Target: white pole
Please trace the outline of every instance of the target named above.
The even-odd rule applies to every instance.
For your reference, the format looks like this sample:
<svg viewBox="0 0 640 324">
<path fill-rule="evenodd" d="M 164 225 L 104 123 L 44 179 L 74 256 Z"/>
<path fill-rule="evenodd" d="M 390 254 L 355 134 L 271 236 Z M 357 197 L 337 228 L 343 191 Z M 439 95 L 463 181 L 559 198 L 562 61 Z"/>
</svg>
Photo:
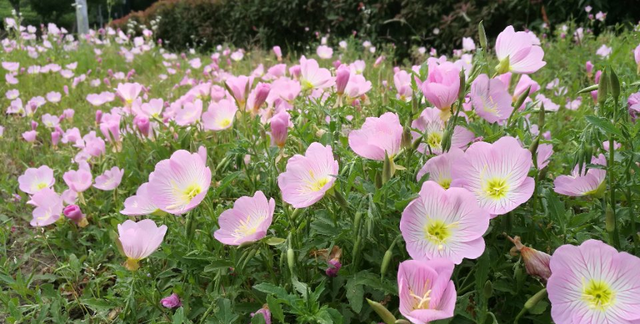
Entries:
<svg viewBox="0 0 640 324">
<path fill-rule="evenodd" d="M 89 23 L 88 18 L 87 5 L 86 0 L 76 0 L 76 11 L 78 31 L 79 34 L 87 34 L 89 30 Z"/>
</svg>

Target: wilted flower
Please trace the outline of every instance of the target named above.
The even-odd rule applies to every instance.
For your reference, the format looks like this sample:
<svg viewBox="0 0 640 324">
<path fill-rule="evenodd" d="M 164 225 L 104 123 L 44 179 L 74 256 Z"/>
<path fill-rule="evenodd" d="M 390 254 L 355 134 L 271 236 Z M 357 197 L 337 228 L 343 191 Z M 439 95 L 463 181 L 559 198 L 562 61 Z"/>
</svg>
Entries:
<svg viewBox="0 0 640 324">
<path fill-rule="evenodd" d="M 86 219 L 86 217 L 82 212 L 79 206 L 75 205 L 76 204 L 72 204 L 67 206 L 63 209 L 63 213 L 66 217 L 72 221 L 80 227 L 84 227 L 88 225 L 88 223 Z"/>
<path fill-rule="evenodd" d="M 163 307 L 168 308 L 170 309 L 175 308 L 182 306 L 182 303 L 179 297 L 176 293 L 172 293 L 172 294 L 166 297 L 162 298 L 160 302 Z"/>
<path fill-rule="evenodd" d="M 549 267 L 551 256 L 548 254 L 529 247 L 523 245 L 520 240 L 520 237 L 516 236 L 514 238 L 508 237 L 509 240 L 515 245 L 515 249 L 520 252 L 521 255 L 524 262 L 527 273 L 530 275 L 538 277 L 544 280 L 548 280 L 551 275 L 551 271 Z"/>
</svg>

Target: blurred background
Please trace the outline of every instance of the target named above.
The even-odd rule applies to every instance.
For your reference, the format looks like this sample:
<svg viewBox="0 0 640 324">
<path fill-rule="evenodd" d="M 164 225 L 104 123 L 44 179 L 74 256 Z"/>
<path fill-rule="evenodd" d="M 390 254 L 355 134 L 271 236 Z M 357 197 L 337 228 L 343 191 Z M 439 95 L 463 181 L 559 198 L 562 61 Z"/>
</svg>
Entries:
<svg viewBox="0 0 640 324">
<path fill-rule="evenodd" d="M 151 21 L 160 18 L 155 37 L 163 39 L 165 45 L 174 49 L 195 48 L 206 50 L 224 43 L 246 48 L 281 46 L 284 50 L 300 51 L 319 42 L 320 38 L 328 36 L 329 45 L 335 45 L 341 40 L 351 38 L 357 41 L 371 41 L 374 45 L 389 44 L 398 57 L 406 57 L 417 47 L 433 48 L 439 53 L 449 54 L 453 48 L 459 48 L 462 37 L 477 36 L 477 25 L 482 19 L 490 40 L 511 23 L 518 29 L 530 29 L 543 36 L 573 22 L 591 26 L 589 32 L 598 33 L 609 25 L 616 28 L 633 27 L 640 19 L 640 0 L 465 0 L 380 0 L 376 1 L 358 0 L 87 0 L 90 28 L 98 29 L 108 25 L 133 33 L 141 33 L 140 23 L 149 26 Z M 22 14 L 24 25 L 37 25 L 52 22 L 74 33 L 76 26 L 74 0 L 0 0 L 0 17 L 10 16 L 13 10 Z"/>
</svg>

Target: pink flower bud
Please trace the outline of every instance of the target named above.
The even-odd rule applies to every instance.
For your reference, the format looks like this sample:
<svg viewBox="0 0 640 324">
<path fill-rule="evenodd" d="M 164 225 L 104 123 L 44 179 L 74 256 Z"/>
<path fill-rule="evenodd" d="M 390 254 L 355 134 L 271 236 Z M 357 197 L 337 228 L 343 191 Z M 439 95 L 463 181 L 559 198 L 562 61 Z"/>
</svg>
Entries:
<svg viewBox="0 0 640 324">
<path fill-rule="evenodd" d="M 169 296 L 162 299 L 161 300 L 161 305 L 166 308 L 176 308 L 182 306 L 181 300 L 180 300 L 179 296 L 175 293 L 174 293 Z"/>
<path fill-rule="evenodd" d="M 95 114 L 95 118 L 96 124 L 100 124 L 102 118 L 103 112 L 101 110 L 97 110 Z"/>
<path fill-rule="evenodd" d="M 348 83 L 350 76 L 350 70 L 346 65 L 342 65 L 337 69 L 336 74 L 336 78 L 335 82 L 336 86 L 336 92 L 340 95 L 342 95 Z"/>
<path fill-rule="evenodd" d="M 258 83 L 258 84 L 254 90 L 255 96 L 252 109 L 254 115 L 257 114 L 258 110 L 266 100 L 270 92 L 271 88 L 272 87 L 268 84 L 264 83 Z"/>
<path fill-rule="evenodd" d="M 385 57 L 386 56 L 382 55 L 378 57 L 374 63 L 374 68 L 376 68 L 380 66 L 385 59 Z"/>
<path fill-rule="evenodd" d="M 69 87 L 66 85 L 64 85 L 63 88 L 64 93 L 67 95 L 69 95 Z"/>
<path fill-rule="evenodd" d="M 150 127 L 149 118 L 139 116 L 134 119 L 134 122 L 141 134 L 142 134 L 146 137 L 149 137 Z"/>
<path fill-rule="evenodd" d="M 51 133 L 51 141 L 53 146 L 57 146 L 60 140 L 62 134 L 56 130 Z"/>
<path fill-rule="evenodd" d="M 104 78 L 103 81 L 104 84 L 108 87 L 112 86 L 111 85 L 110 80 L 108 78 Z"/>
<path fill-rule="evenodd" d="M 274 54 L 275 54 L 278 61 L 281 61 L 282 59 L 282 52 L 280 47 L 278 46 L 274 46 L 273 49 Z"/>
<path fill-rule="evenodd" d="M 338 276 L 338 272 L 342 266 L 339 260 L 335 259 L 332 259 L 328 261 L 328 263 L 329 267 L 327 268 L 325 272 L 327 276 L 332 277 L 336 277 Z"/>
<path fill-rule="evenodd" d="M 270 125 L 271 123 L 271 144 L 283 148 L 286 142 L 288 134 L 288 129 L 290 122 L 290 115 L 286 111 L 282 111 L 271 118 Z"/>
<path fill-rule="evenodd" d="M 31 126 L 32 130 L 34 130 L 35 131 L 39 124 L 37 122 L 33 121 L 31 121 Z"/>
<path fill-rule="evenodd" d="M 546 281 L 551 275 L 551 270 L 549 265 L 551 258 L 549 254 L 535 250 L 535 249 L 524 246 L 521 242 L 519 237 L 517 236 L 514 238 L 508 237 L 512 242 L 515 246 L 514 248 L 519 251 L 524 261 L 525 267 L 528 274 L 534 276 L 538 277 Z"/>
<path fill-rule="evenodd" d="M 594 66 L 591 62 L 592 61 L 587 61 L 585 65 L 587 74 L 590 75 L 591 75 L 593 70 Z"/>
<path fill-rule="evenodd" d="M 66 206 L 63 210 L 63 214 L 69 219 L 76 223 L 78 223 L 83 220 L 85 216 L 82 212 L 79 206 L 73 204 Z"/>
<path fill-rule="evenodd" d="M 301 69 L 300 65 L 296 65 L 289 68 L 289 72 L 294 79 L 299 79 L 299 78 L 301 74 Z"/>
<path fill-rule="evenodd" d="M 338 69 L 342 64 L 340 60 L 336 60 L 332 63 L 335 69 Z"/>
</svg>

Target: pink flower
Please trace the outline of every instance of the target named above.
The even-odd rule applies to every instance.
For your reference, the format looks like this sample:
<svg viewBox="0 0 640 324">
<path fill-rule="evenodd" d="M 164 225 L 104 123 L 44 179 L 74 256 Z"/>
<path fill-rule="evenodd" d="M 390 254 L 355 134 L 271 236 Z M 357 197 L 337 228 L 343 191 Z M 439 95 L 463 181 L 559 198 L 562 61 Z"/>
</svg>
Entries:
<svg viewBox="0 0 640 324">
<path fill-rule="evenodd" d="M 99 94 L 91 94 L 87 95 L 86 100 L 90 103 L 95 106 L 99 106 L 104 104 L 105 103 L 113 101 L 115 98 L 115 94 L 114 94 L 110 92 L 103 92 Z"/>
<path fill-rule="evenodd" d="M 348 83 L 350 78 L 351 73 L 349 69 L 349 68 L 344 65 L 342 65 L 336 69 L 336 78 L 335 83 L 336 87 L 336 91 L 338 95 L 342 95 L 343 94 Z"/>
<path fill-rule="evenodd" d="M 244 196 L 236 200 L 232 209 L 225 210 L 218 218 L 220 228 L 214 232 L 214 237 L 223 244 L 230 245 L 240 245 L 246 242 L 255 242 L 265 237 L 268 229 L 271 224 L 275 207 L 275 201 L 272 197 L 269 201 L 261 191 L 257 191 L 253 197 Z"/>
<path fill-rule="evenodd" d="M 47 188 L 51 188 L 55 184 L 55 180 L 54 176 L 53 171 L 49 166 L 44 165 L 38 168 L 30 168 L 25 171 L 25 173 L 18 177 L 18 181 L 20 190 L 28 194 L 32 195 L 38 192 L 43 189 Z"/>
<path fill-rule="evenodd" d="M 400 230 L 404 238 L 409 255 L 415 260 L 428 260 L 442 258 L 447 259 L 456 264 L 460 264 L 464 258 L 475 259 L 484 253 L 485 245 L 483 235 L 489 227 L 489 213 L 480 207 L 473 194 L 465 189 L 461 188 L 450 188 L 445 190 L 437 182 L 428 181 L 423 184 L 418 197 L 410 203 L 403 212 L 400 222 Z"/>
<path fill-rule="evenodd" d="M 474 51 L 476 47 L 474 42 L 472 38 L 468 37 L 463 37 L 462 40 L 462 47 L 463 51 L 468 52 Z"/>
<path fill-rule="evenodd" d="M 161 305 L 166 308 L 172 309 L 173 308 L 181 307 L 182 303 L 179 297 L 176 293 L 172 293 L 171 295 L 161 299 Z"/>
<path fill-rule="evenodd" d="M 260 315 L 264 318 L 265 322 L 265 324 L 270 324 L 272 323 L 271 318 L 271 313 L 267 305 L 266 305 L 254 313 L 249 314 L 252 318 L 256 316 L 256 315 Z"/>
<path fill-rule="evenodd" d="M 457 295 L 453 281 L 450 279 L 455 265 L 450 261 L 441 259 L 426 261 L 408 260 L 400 263 L 398 271 L 398 291 L 400 302 L 399 310 L 401 314 L 414 324 L 426 324 L 432 321 L 449 318 L 453 317 Z"/>
<path fill-rule="evenodd" d="M 475 194 L 480 206 L 495 216 L 504 214 L 524 203 L 532 196 L 535 185 L 533 178 L 527 176 L 533 163 L 531 153 L 526 149 L 522 148 L 518 140 L 512 137 L 506 136 L 491 144 L 484 142 L 476 142 L 469 147 L 462 158 L 453 166 L 451 171 L 453 180 L 451 185 L 462 187 Z"/>
<path fill-rule="evenodd" d="M 608 58 L 612 52 L 612 48 L 604 44 L 596 51 L 596 55 L 598 55 L 604 59 Z"/>
<path fill-rule="evenodd" d="M 100 176 L 96 177 L 94 187 L 101 190 L 108 191 L 116 189 L 119 185 L 121 181 L 124 174 L 124 170 L 117 167 L 113 167 L 112 169 L 106 171 Z"/>
<path fill-rule="evenodd" d="M 398 100 L 405 101 L 410 101 L 412 97 L 412 88 L 411 77 L 405 70 L 400 70 L 394 74 L 394 85 L 397 91 L 397 95 L 396 96 Z"/>
<path fill-rule="evenodd" d="M 330 277 L 337 277 L 338 275 L 339 270 L 341 269 L 342 265 L 338 259 L 332 259 L 327 262 L 329 267 L 325 270 L 325 274 Z"/>
<path fill-rule="evenodd" d="M 471 86 L 471 91 L 470 95 L 476 114 L 490 123 L 498 122 L 500 124 L 508 119 L 513 110 L 512 104 L 512 98 L 509 93 L 506 85 L 496 78 L 490 80 L 486 74 L 480 74 L 474 81 Z"/>
<path fill-rule="evenodd" d="M 228 77 L 225 83 L 229 91 L 235 100 L 240 110 L 244 112 L 248 94 L 252 86 L 253 78 L 242 75 L 239 76 L 232 76 Z"/>
<path fill-rule="evenodd" d="M 273 51 L 278 61 L 281 61 L 282 59 L 282 52 L 280 47 L 278 46 L 274 46 L 273 49 Z"/>
<path fill-rule="evenodd" d="M 638 67 L 637 70 L 640 75 L 640 45 L 638 45 L 634 50 L 634 59 Z"/>
<path fill-rule="evenodd" d="M 58 92 L 52 92 L 54 91 L 47 93 L 46 96 L 47 101 L 51 102 L 52 103 L 58 103 L 61 99 L 61 94 Z"/>
<path fill-rule="evenodd" d="M 64 173 L 63 178 L 68 187 L 72 190 L 79 193 L 86 191 L 91 185 L 93 180 L 91 172 L 81 168 L 82 169 L 68 171 Z"/>
<path fill-rule="evenodd" d="M 418 147 L 418 151 L 425 154 L 438 155 L 442 153 L 442 148 L 441 144 L 445 129 L 445 122 L 440 118 L 441 114 L 440 110 L 433 108 L 425 108 L 418 119 L 414 120 L 411 125 L 411 127 L 420 131 L 420 133 L 413 131 L 412 132 L 413 141 L 424 135 L 422 142 Z M 475 136 L 471 131 L 461 126 L 455 126 L 452 138 L 451 148 L 456 148 L 465 149 L 474 138 Z"/>
<path fill-rule="evenodd" d="M 637 323 L 640 319 L 640 277 L 637 272 L 640 267 L 640 259 L 625 252 L 619 252 L 612 247 L 598 240 L 587 240 L 579 246 L 565 245 L 558 248 L 552 256 L 550 261 L 551 275 L 547 284 L 548 295 L 552 306 L 551 315 L 555 323 L 569 323 L 573 324 L 582 323 L 598 324 L 617 323 Z"/>
<path fill-rule="evenodd" d="M 539 144 L 536 156 L 537 158 L 537 166 L 540 170 L 544 168 L 549 164 L 551 156 L 552 156 L 553 152 L 553 148 L 552 144 Z"/>
<path fill-rule="evenodd" d="M 88 220 L 87 222 L 86 217 L 81 211 L 80 207 L 74 204 L 70 204 L 63 209 L 63 213 L 65 217 L 66 217 L 72 221 L 80 227 L 86 227 L 88 224 Z"/>
<path fill-rule="evenodd" d="M 32 214 L 33 217 L 30 223 L 31 226 L 38 227 L 46 226 L 55 223 L 60 217 L 63 210 L 63 202 L 59 195 L 49 188 L 45 188 L 32 195 L 31 200 L 32 204 L 36 206 Z"/>
<path fill-rule="evenodd" d="M 586 166 L 583 166 L 582 173 L 580 173 L 578 164 L 573 169 L 571 176 L 564 175 L 558 176 L 554 181 L 554 191 L 560 194 L 570 196 L 577 196 L 598 195 L 603 193 L 605 189 L 606 170 L 602 169 L 590 168 L 587 170 Z M 606 166 L 607 162 L 604 155 L 600 154 L 597 158 L 593 157 L 590 164 L 597 165 Z"/>
<path fill-rule="evenodd" d="M 304 208 L 312 205 L 321 199 L 328 190 L 332 188 L 339 171 L 339 167 L 338 162 L 334 159 L 331 146 L 324 146 L 316 142 L 309 146 L 304 156 L 297 154 L 288 160 L 285 172 L 280 174 L 278 178 L 278 183 L 279 187 L 282 192 L 283 200 L 291 205 L 295 208 Z"/>
<path fill-rule="evenodd" d="M 271 118 L 270 122 L 271 132 L 271 144 L 279 147 L 283 148 L 286 142 L 288 134 L 288 129 L 290 125 L 290 115 L 286 111 L 282 111 Z"/>
<path fill-rule="evenodd" d="M 369 159 L 381 161 L 385 160 L 385 152 L 391 160 L 400 150 L 403 128 L 399 121 L 398 115 L 394 113 L 388 112 L 379 117 L 370 117 L 366 118 L 365 122 L 359 130 L 354 130 L 349 133 L 349 145 L 354 152 L 360 156 Z"/>
<path fill-rule="evenodd" d="M 149 191 L 149 183 L 143 183 L 137 190 L 136 194 L 132 196 L 127 198 L 124 203 L 124 209 L 120 211 L 120 213 L 129 216 L 133 216 L 146 215 L 154 213 L 159 210 L 157 206 L 153 203 Z"/>
<path fill-rule="evenodd" d="M 271 90 L 271 86 L 266 83 L 258 83 L 255 89 L 250 93 L 247 101 L 247 105 L 246 110 L 251 111 L 252 115 L 255 116 L 268 97 Z"/>
<path fill-rule="evenodd" d="M 592 76 L 591 75 L 593 71 L 594 65 L 590 62 L 592 61 L 587 61 L 585 64 L 585 68 L 588 76 Z"/>
<path fill-rule="evenodd" d="M 163 240 L 167 230 L 167 226 L 163 225 L 159 227 L 151 219 L 145 219 L 138 222 L 127 220 L 123 223 L 118 225 L 119 240 L 124 253 L 128 258 L 125 264 L 128 270 L 134 271 L 139 268 L 138 262 L 152 254 L 159 247 Z"/>
<path fill-rule="evenodd" d="M 134 100 L 138 98 L 139 95 L 143 88 L 142 84 L 136 83 L 119 83 L 116 89 L 116 94 L 126 105 L 130 105 Z"/>
<path fill-rule="evenodd" d="M 149 175 L 149 194 L 153 203 L 161 210 L 176 215 L 183 214 L 198 206 L 202 201 L 206 195 L 210 185 L 211 179 L 211 170 L 205 164 L 197 153 L 190 153 L 184 150 L 178 150 L 171 155 L 170 159 L 162 160 L 156 164 L 154 172 Z"/>
<path fill-rule="evenodd" d="M 441 155 L 430 158 L 419 171 L 417 175 L 417 181 L 420 181 L 424 175 L 429 174 L 429 180 L 437 183 L 445 189 L 449 188 L 452 182 L 451 171 L 451 166 L 464 156 L 464 152 L 460 149 L 456 147 L 452 147 L 449 151 Z"/>
<path fill-rule="evenodd" d="M 37 131 L 33 130 L 29 131 L 27 131 L 23 133 L 22 132 L 22 136 L 27 142 L 32 143 L 36 141 Z"/>
<path fill-rule="evenodd" d="M 543 60 L 544 52 L 540 46 L 534 45 L 534 41 L 532 37 L 525 32 L 515 32 L 513 26 L 508 26 L 505 30 L 498 35 L 495 47 L 496 56 L 500 62 L 496 67 L 497 73 L 502 74 L 508 72 L 523 74 L 529 74 L 534 73 L 547 64 Z"/>
<path fill-rule="evenodd" d="M 348 99 L 352 101 L 355 99 L 360 97 L 367 93 L 371 88 L 372 84 L 364 78 L 364 76 L 357 74 L 352 74 L 349 79 L 347 84 L 344 90 L 344 92 Z"/>
<path fill-rule="evenodd" d="M 318 62 L 313 59 L 307 59 L 303 56 L 300 60 L 300 69 L 301 67 L 300 81 L 303 91 L 311 90 L 316 89 L 322 89 L 327 88 L 333 86 L 335 82 L 329 70 L 324 68 L 320 68 Z"/>
<path fill-rule="evenodd" d="M 319 58 L 320 57 L 322 59 L 331 59 L 333 53 L 333 49 L 332 48 L 325 45 L 319 45 L 316 52 Z"/>
<path fill-rule="evenodd" d="M 523 245 L 520 240 L 520 237 L 516 236 L 515 238 L 508 237 L 514 244 L 516 249 L 520 252 L 525 265 L 526 270 L 529 275 L 535 276 L 543 279 L 548 280 L 551 275 L 551 271 L 549 265 L 551 258 L 548 254 Z"/>
<path fill-rule="evenodd" d="M 429 61 L 429 73 L 426 81 L 422 84 L 421 89 L 426 99 L 437 108 L 443 111 L 449 111 L 452 105 L 458 98 L 460 83 L 459 70 L 453 63 L 445 62 L 438 64 L 433 61 Z"/>
<path fill-rule="evenodd" d="M 202 115 L 202 121 L 204 129 L 208 130 L 219 131 L 224 130 L 230 128 L 233 124 L 234 119 L 238 109 L 233 101 L 227 99 L 223 99 L 218 102 L 212 102 L 209 106 L 208 111 Z"/>
</svg>

